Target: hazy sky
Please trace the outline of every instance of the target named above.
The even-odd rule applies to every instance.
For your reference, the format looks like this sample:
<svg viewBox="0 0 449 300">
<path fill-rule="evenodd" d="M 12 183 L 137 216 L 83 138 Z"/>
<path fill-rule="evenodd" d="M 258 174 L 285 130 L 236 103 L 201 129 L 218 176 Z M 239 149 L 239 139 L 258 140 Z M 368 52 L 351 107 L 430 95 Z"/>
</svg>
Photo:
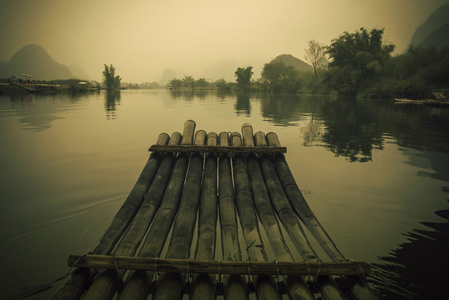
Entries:
<svg viewBox="0 0 449 300">
<path fill-rule="evenodd" d="M 312 38 L 327 45 L 345 31 L 352 32 L 359 28 L 385 28 L 384 40 L 397 45 L 396 52 L 404 52 L 415 30 L 433 11 L 449 0 L 239 0 L 134 0 L 128 1 L 106 0 L 0 0 L 0 60 L 6 61 L 22 47 L 28 44 L 42 45 L 57 62 L 68 65 L 75 63 L 87 71 L 91 78 L 101 80 L 103 64 L 113 64 L 124 81 L 134 82 L 159 81 L 165 68 L 174 68 L 179 76 L 191 75 L 197 78 L 204 77 L 204 72 L 211 64 L 230 58 L 237 60 L 242 66 L 252 65 L 255 71 L 254 78 L 259 78 L 263 64 L 281 54 L 291 54 L 304 60 L 304 50 Z"/>
</svg>

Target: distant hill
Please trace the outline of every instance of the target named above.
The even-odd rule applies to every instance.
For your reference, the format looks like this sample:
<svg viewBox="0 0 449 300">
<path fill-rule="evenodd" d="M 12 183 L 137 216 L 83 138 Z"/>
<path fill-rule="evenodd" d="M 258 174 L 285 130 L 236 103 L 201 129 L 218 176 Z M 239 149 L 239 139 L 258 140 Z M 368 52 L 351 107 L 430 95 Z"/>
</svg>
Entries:
<svg viewBox="0 0 449 300">
<path fill-rule="evenodd" d="M 435 46 L 438 48 L 449 47 L 449 21 L 431 33 L 424 39 L 420 45 L 424 47 L 428 47 Z"/>
<path fill-rule="evenodd" d="M 86 80 L 90 80 L 90 77 L 85 70 L 78 66 L 77 64 L 73 63 L 69 66 L 69 68 L 72 73 L 76 78 Z"/>
<path fill-rule="evenodd" d="M 23 73 L 33 75 L 33 79 L 44 80 L 67 79 L 75 78 L 75 77 L 67 66 L 56 62 L 46 51 L 42 46 L 33 44 L 22 47 L 18 52 L 13 55 L 9 61 L 0 65 L 0 75 L 2 78 L 13 76 L 19 77 Z"/>
<path fill-rule="evenodd" d="M 226 59 L 216 62 L 207 67 L 204 74 L 206 79 L 214 79 L 212 80 L 224 79 L 227 81 L 235 81 L 235 73 L 238 67 L 242 67 L 238 61 L 232 58 L 226 58 Z"/>
<path fill-rule="evenodd" d="M 447 30 L 449 21 L 449 3 L 443 5 L 436 10 L 427 18 L 425 22 L 418 27 L 412 37 L 410 44 L 416 46 L 425 46 L 435 45 L 437 46 L 444 45 L 448 46 L 449 42 L 449 35 Z"/>
<path fill-rule="evenodd" d="M 171 80 L 176 78 L 177 75 L 175 70 L 168 68 L 169 69 L 165 69 L 161 78 L 159 82 L 160 87 L 161 86 L 164 86 L 168 84 Z"/>
<path fill-rule="evenodd" d="M 309 71 L 313 71 L 313 70 L 312 66 L 311 66 L 305 62 L 289 54 L 281 54 L 271 61 L 274 62 L 278 62 L 282 61 L 285 65 L 292 66 L 298 71 L 302 72 Z"/>
</svg>

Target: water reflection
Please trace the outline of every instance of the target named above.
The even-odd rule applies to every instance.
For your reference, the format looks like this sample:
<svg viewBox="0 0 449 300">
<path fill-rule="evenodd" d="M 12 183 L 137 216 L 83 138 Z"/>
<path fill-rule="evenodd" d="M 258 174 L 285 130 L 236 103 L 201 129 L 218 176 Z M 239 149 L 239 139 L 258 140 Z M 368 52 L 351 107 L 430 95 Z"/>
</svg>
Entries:
<svg viewBox="0 0 449 300">
<path fill-rule="evenodd" d="M 371 161 L 373 149 L 383 150 L 383 143 L 382 132 L 378 122 L 376 111 L 364 103 L 357 102 L 357 99 L 350 99 L 343 98 L 330 102 L 328 104 L 320 106 L 320 111 L 327 129 L 321 140 L 326 144 L 326 147 L 337 156 L 344 156 L 351 162 L 364 162 Z"/>
<path fill-rule="evenodd" d="M 237 116 L 241 115 L 246 116 L 251 116 L 251 110 L 250 95 L 245 93 L 239 93 L 238 95 L 237 93 L 236 101 L 234 107 Z"/>
<path fill-rule="evenodd" d="M 291 96 L 266 96 L 261 98 L 262 110 L 263 116 L 271 120 L 276 124 L 284 126 L 294 126 L 299 121 L 307 120 L 307 124 L 302 126 L 300 130 L 304 146 L 319 146 L 324 147 L 331 151 L 336 156 L 342 156 L 347 158 L 351 162 L 366 162 L 372 160 L 372 153 L 373 149 L 383 149 L 383 145 L 382 132 L 377 123 L 378 117 L 375 110 L 365 104 L 359 104 L 356 99 L 334 98 L 327 96 L 316 97 L 300 96 L 289 95 Z"/>
<path fill-rule="evenodd" d="M 405 234 L 408 238 L 409 242 L 403 244 L 398 248 L 391 251 L 389 255 L 381 258 L 385 262 L 380 264 L 374 264 L 374 271 L 373 282 L 379 292 L 387 299 L 447 299 L 448 294 L 447 279 L 447 272 L 449 268 L 449 209 L 438 211 L 435 213 L 447 222 L 421 222 L 429 229 L 425 230 L 416 229 Z"/>
<path fill-rule="evenodd" d="M 191 101 L 195 98 L 200 98 L 198 99 L 204 100 L 209 93 L 209 91 L 205 90 L 171 90 L 170 93 L 173 99 L 182 99 L 187 101 Z"/>
<path fill-rule="evenodd" d="M 55 95 L 51 95 L 43 97 L 27 94 L 13 94 L 9 96 L 11 107 L 14 111 L 14 114 L 18 116 L 18 122 L 22 125 L 22 129 L 34 131 L 43 131 L 52 127 L 55 120 L 63 119 L 60 115 L 59 111 L 66 109 L 72 109 L 70 104 L 73 102 L 77 102 L 77 99 L 74 99 L 65 106 L 55 105 L 55 103 L 65 99 L 62 97 L 56 97 Z"/>
<path fill-rule="evenodd" d="M 263 117 L 271 121 L 277 125 L 288 126 L 296 125 L 296 121 L 303 119 L 308 114 L 312 113 L 318 102 L 314 102 L 315 98 L 306 98 L 293 95 L 262 95 L 260 98 Z"/>
<path fill-rule="evenodd" d="M 314 118 L 314 113 L 312 113 L 310 122 L 307 123 L 307 125 L 301 128 L 301 134 L 303 138 L 303 146 L 313 146 L 320 142 L 325 131 L 323 122 Z"/>
<path fill-rule="evenodd" d="M 116 110 L 118 105 L 120 105 L 121 95 L 120 90 L 107 90 L 105 96 L 105 105 L 106 115 L 108 120 L 115 119 L 116 119 Z"/>
</svg>

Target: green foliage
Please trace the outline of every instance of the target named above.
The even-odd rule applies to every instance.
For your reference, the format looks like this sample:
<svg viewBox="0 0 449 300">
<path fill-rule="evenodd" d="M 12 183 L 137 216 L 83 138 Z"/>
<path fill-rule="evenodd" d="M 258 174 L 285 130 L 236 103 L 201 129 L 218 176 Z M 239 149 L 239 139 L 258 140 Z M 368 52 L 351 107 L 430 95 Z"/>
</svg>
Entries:
<svg viewBox="0 0 449 300">
<path fill-rule="evenodd" d="M 329 69 L 324 77 L 324 81 L 331 88 L 342 94 L 351 95 L 355 95 L 362 90 L 368 88 L 372 85 L 372 81 L 381 77 L 384 67 L 389 61 L 392 53 L 394 49 L 394 45 L 389 44 L 385 45 L 382 42 L 383 29 L 373 29 L 369 32 L 364 28 L 361 29 L 351 34 L 346 32 L 337 39 L 334 39 L 326 52 L 330 58 Z"/>
<path fill-rule="evenodd" d="M 253 74 L 251 65 L 250 67 L 244 68 L 240 68 L 240 67 L 236 70 L 235 75 L 237 83 L 239 89 L 248 89 L 250 85 L 251 81 L 251 78 Z"/>
<path fill-rule="evenodd" d="M 195 81 L 195 86 L 200 87 L 207 87 L 208 85 L 208 84 L 205 78 L 201 78 Z"/>
<path fill-rule="evenodd" d="M 262 78 L 268 82 L 265 86 L 266 89 L 272 92 L 283 93 L 295 93 L 302 87 L 302 83 L 299 77 L 299 72 L 295 70 L 292 66 L 288 66 L 281 61 L 272 61 L 272 62 L 265 64 L 262 73 Z"/>
<path fill-rule="evenodd" d="M 105 69 L 103 72 L 104 82 L 104 84 L 108 90 L 113 89 L 119 89 L 121 80 L 120 76 L 117 75 L 116 77 L 115 73 L 115 69 L 112 64 L 109 66 L 108 67 L 105 63 L 104 65 Z"/>
<path fill-rule="evenodd" d="M 182 85 L 182 80 L 178 79 L 174 79 L 170 80 L 169 84 L 171 88 L 175 89 L 175 90 L 180 88 Z"/>
<path fill-rule="evenodd" d="M 193 89 L 195 86 L 195 79 L 191 76 L 185 76 L 182 80 L 182 87 L 186 87 L 191 88 Z"/>
<path fill-rule="evenodd" d="M 216 87 L 223 91 L 230 91 L 232 88 L 232 84 L 227 82 L 223 79 L 220 79 L 215 82 Z"/>
<path fill-rule="evenodd" d="M 437 88 L 441 88 L 447 86 L 449 83 L 449 49 L 440 49 L 433 47 L 427 48 L 415 47 L 411 46 L 405 54 L 394 58 L 393 63 L 393 76 L 399 80 L 405 80 L 419 82 L 430 87 Z"/>
</svg>

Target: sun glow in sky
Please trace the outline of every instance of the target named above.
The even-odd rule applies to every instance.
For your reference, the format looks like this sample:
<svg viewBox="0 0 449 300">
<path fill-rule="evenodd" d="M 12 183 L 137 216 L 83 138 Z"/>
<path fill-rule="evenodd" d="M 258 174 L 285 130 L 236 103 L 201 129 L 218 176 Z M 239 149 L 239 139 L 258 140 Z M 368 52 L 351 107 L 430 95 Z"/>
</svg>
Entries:
<svg viewBox="0 0 449 300">
<path fill-rule="evenodd" d="M 280 54 L 291 54 L 303 60 L 308 41 L 314 40 L 327 45 L 345 31 L 353 32 L 361 27 L 370 28 L 385 28 L 384 41 L 395 44 L 397 54 L 405 51 L 415 30 L 436 9 L 449 0 L 282 0 L 275 1 L 259 0 L 193 0 L 189 1 L 175 0 L 156 1 L 148 0 L 119 1 L 114 0 L 0 0 L 0 61 L 6 61 L 23 46 L 30 44 L 42 45 L 57 62 L 67 65 L 74 63 L 85 69 L 92 79 L 100 80 L 104 64 L 113 64 L 124 81 L 134 82 L 159 81 L 165 68 L 175 68 L 179 78 L 189 74 L 197 78 L 203 77 L 208 66 L 229 58 L 236 60 L 242 66 L 253 65 L 255 73 L 254 77 L 258 78 L 263 65 Z"/>
</svg>

